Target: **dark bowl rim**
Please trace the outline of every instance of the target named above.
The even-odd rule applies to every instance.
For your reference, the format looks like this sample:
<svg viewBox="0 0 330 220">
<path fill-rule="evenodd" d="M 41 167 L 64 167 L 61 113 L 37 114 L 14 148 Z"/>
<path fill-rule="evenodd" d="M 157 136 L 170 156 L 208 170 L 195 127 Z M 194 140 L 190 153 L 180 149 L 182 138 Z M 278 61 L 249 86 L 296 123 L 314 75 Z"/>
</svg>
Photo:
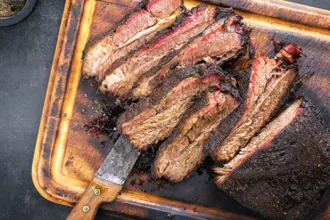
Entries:
<svg viewBox="0 0 330 220">
<path fill-rule="evenodd" d="M 22 9 L 17 13 L 10 16 L 4 17 L 0 17 L 0 27 L 4 26 L 8 26 L 13 25 L 21 21 L 27 17 L 33 10 L 35 7 L 38 0 L 26 0 L 26 2 Z"/>
</svg>

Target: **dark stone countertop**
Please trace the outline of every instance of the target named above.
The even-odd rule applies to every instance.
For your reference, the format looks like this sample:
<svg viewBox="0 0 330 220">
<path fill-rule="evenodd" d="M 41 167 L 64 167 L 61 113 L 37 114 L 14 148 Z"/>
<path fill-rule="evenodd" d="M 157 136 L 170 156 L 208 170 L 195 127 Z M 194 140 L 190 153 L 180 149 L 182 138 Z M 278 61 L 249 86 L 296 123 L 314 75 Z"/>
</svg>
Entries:
<svg viewBox="0 0 330 220">
<path fill-rule="evenodd" d="M 31 219 L 36 220 L 43 219 L 54 220 L 66 218 L 71 208 L 55 204 L 48 201 L 41 197 L 34 187 L 31 178 L 31 167 L 37 133 L 51 66 L 65 0 L 39 0 L 36 10 L 24 21 L 16 25 L 10 27 L 0 28 L 0 162 L 0 196 L 1 200 L 0 213 L 0 219 Z M 330 2 L 327 0 L 292 0 L 296 2 L 330 10 Z M 97 219 L 114 219 L 101 212 Z"/>
</svg>

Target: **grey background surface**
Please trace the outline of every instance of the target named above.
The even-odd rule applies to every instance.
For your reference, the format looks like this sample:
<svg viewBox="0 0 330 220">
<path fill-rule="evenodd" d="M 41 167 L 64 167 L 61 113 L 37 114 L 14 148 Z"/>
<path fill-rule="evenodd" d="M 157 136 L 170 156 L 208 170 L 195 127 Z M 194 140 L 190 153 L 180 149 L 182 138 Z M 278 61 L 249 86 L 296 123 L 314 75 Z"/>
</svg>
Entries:
<svg viewBox="0 0 330 220">
<path fill-rule="evenodd" d="M 16 220 L 25 219 L 46 219 L 50 220 L 61 219 L 65 219 L 71 208 L 59 205 L 49 202 L 39 195 L 33 185 L 31 178 L 31 167 L 34 150 L 44 98 L 46 90 L 61 18 L 65 1 L 63 0 L 39 0 L 36 10 L 24 21 L 16 25 L 9 27 L 0 28 L 0 204 L 0 219 L 12 219 Z M 330 0 L 292 0 L 296 2 L 330 10 Z M 114 219 L 101 212 L 98 216 L 98 219 Z"/>
</svg>

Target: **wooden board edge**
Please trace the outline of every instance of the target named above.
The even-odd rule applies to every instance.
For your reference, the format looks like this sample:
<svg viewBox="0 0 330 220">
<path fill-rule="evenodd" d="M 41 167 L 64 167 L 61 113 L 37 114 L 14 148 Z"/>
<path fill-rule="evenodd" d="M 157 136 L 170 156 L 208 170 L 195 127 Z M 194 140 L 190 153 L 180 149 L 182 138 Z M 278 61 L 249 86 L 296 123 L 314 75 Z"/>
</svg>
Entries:
<svg viewBox="0 0 330 220">
<path fill-rule="evenodd" d="M 51 69 L 46 93 L 39 128 L 35 148 L 32 164 L 31 174 L 33 183 L 36 189 L 40 194 L 41 196 L 50 201 L 56 203 L 63 204 L 66 202 L 54 198 L 52 194 L 48 192 L 43 184 L 44 181 L 40 179 L 38 173 L 39 165 L 41 162 L 41 157 L 42 151 L 43 141 L 45 137 L 45 125 L 49 108 L 50 108 L 50 102 L 51 94 L 53 91 L 53 86 L 55 78 L 56 70 L 56 66 L 60 57 L 60 54 L 63 47 L 63 40 L 65 33 L 67 26 L 67 22 L 71 7 L 71 2 L 67 0 L 65 4 L 64 9 L 62 16 L 61 23 L 58 35 L 56 47 L 54 54 L 54 57 Z M 51 182 L 50 178 L 47 182 Z"/>
<path fill-rule="evenodd" d="M 76 49 L 77 33 L 76 33 L 80 28 L 80 22 L 81 14 L 84 9 L 85 0 L 70 0 L 66 0 L 62 18 L 52 66 L 44 103 L 35 149 L 32 165 L 32 181 L 37 191 L 46 199 L 53 202 L 65 205 L 73 205 L 61 197 L 68 194 L 66 193 L 67 188 L 61 184 L 63 183 L 52 176 L 52 158 L 55 139 L 59 136 L 58 129 L 60 122 L 64 120 L 61 109 L 64 101 L 63 96 L 65 96 L 67 92 L 67 88 L 59 85 L 62 84 L 67 84 L 67 82 L 63 82 L 63 79 L 68 80 L 74 56 L 68 56 L 70 53 L 75 54 Z M 68 36 L 68 30 L 74 30 L 75 27 L 77 31 L 72 31 L 71 36 Z M 66 64 L 60 66 L 59 63 Z M 53 100 L 58 98 L 57 102 Z M 94 0 L 86 0 L 92 2 Z M 54 113 L 52 109 L 56 109 Z"/>
<path fill-rule="evenodd" d="M 282 0 L 225 0 L 200 0 L 204 2 L 227 7 L 230 7 L 244 11 L 252 12 L 257 14 L 261 14 L 267 16 L 302 24 L 309 26 L 322 28 L 330 30 L 330 11 L 325 10 L 295 3 Z"/>
</svg>

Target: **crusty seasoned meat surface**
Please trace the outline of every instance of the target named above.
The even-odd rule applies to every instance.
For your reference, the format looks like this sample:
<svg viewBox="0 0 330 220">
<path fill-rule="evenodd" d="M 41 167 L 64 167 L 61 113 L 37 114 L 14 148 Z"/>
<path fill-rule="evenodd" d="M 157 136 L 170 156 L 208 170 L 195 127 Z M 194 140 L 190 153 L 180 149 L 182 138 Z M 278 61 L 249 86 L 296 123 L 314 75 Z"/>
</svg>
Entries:
<svg viewBox="0 0 330 220">
<path fill-rule="evenodd" d="M 283 48 L 290 48 L 289 52 L 282 50 L 272 59 L 265 57 L 257 57 L 254 61 L 251 74 L 248 93 L 244 111 L 240 119 L 230 131 L 226 137 L 218 147 L 214 150 L 214 156 L 216 160 L 226 162 L 233 158 L 236 155 L 240 148 L 244 147 L 248 142 L 267 122 L 279 107 L 289 88 L 296 76 L 296 66 L 292 65 L 287 65 L 287 62 L 292 62 L 286 57 L 288 56 L 292 57 L 300 54 L 300 51 L 291 45 L 287 45 Z"/>
<path fill-rule="evenodd" d="M 135 87 L 132 94 L 136 97 L 141 97 L 150 95 L 153 89 L 161 84 L 165 80 L 168 73 L 174 69 L 182 69 L 188 66 L 196 65 L 199 62 L 203 61 L 213 63 L 221 64 L 236 57 L 245 52 L 249 41 L 248 30 L 241 22 L 241 17 L 236 14 L 230 9 L 220 9 L 219 7 L 217 14 L 224 14 L 227 16 L 223 16 L 213 24 L 207 28 L 204 32 L 172 59 L 159 70 L 155 73 L 153 72 L 144 74 L 136 84 L 136 89 Z"/>
<path fill-rule="evenodd" d="M 234 198 L 243 205 L 261 214 L 269 219 L 306 219 L 319 203 L 323 192 L 328 185 L 330 180 L 330 130 L 327 125 L 321 114 L 312 103 L 308 101 L 304 101 L 301 108 L 298 107 L 302 100 L 298 100 L 271 122 L 266 127 L 261 133 L 252 139 L 246 147 L 242 149 L 238 155 L 223 167 L 216 168 L 215 172 L 219 174 L 216 178 L 216 182 L 219 187 Z"/>
<path fill-rule="evenodd" d="M 225 94 L 219 91 L 215 91 L 207 94 L 208 101 L 207 105 L 191 115 L 182 123 L 181 128 L 178 134 L 172 134 L 175 136 L 174 140 L 169 143 L 167 141 L 161 146 L 154 164 L 154 175 L 159 178 L 163 177 L 174 182 L 180 182 L 192 172 L 196 167 L 200 163 L 204 160 L 203 143 L 208 137 L 212 130 L 214 130 L 224 118 L 228 116 L 239 104 L 238 100 L 234 98 L 229 94 Z"/>
<path fill-rule="evenodd" d="M 140 76 L 149 71 L 157 71 L 164 64 L 173 57 L 191 41 L 195 37 L 206 29 L 209 25 L 215 21 L 216 17 L 216 9 L 207 9 L 206 5 L 201 5 L 194 8 L 182 18 L 178 22 L 172 29 L 172 31 L 166 33 L 153 43 L 137 52 L 123 64 L 119 66 L 109 73 L 103 81 L 99 89 L 103 92 L 109 92 L 120 97 L 124 97 L 131 92 L 133 86 Z"/>
<path fill-rule="evenodd" d="M 122 132 L 128 136 L 131 141 L 137 148 L 142 149 L 154 144 L 170 135 L 173 130 L 178 124 L 184 114 L 193 103 L 194 98 L 199 94 L 209 88 L 219 86 L 223 77 L 215 72 L 214 74 L 208 75 L 203 78 L 199 78 L 198 76 L 192 76 L 183 80 L 164 96 L 157 104 L 145 109 L 139 114 L 122 124 L 121 128 Z"/>
<path fill-rule="evenodd" d="M 122 23 L 115 28 L 88 43 L 84 52 L 83 63 L 83 75 L 91 77 L 95 76 L 99 80 L 103 80 L 106 73 L 118 59 L 123 58 L 131 52 L 138 49 L 154 38 L 157 32 L 169 27 L 174 23 L 177 16 L 184 11 L 180 8 L 183 0 L 155 0 L 145 1 L 145 0 L 140 3 L 138 7 L 131 15 L 126 17 Z"/>
<path fill-rule="evenodd" d="M 219 175 L 216 178 L 216 183 L 219 184 L 223 183 L 235 170 L 235 169 L 241 165 L 251 156 L 257 151 L 266 146 L 270 142 L 286 127 L 298 117 L 302 110 L 300 107 L 303 101 L 303 98 L 297 100 L 282 112 L 278 117 L 274 119 L 269 123 L 266 126 L 259 134 L 252 138 L 250 142 L 246 146 L 242 148 L 236 156 L 222 167 L 215 168 L 215 173 Z"/>
</svg>

